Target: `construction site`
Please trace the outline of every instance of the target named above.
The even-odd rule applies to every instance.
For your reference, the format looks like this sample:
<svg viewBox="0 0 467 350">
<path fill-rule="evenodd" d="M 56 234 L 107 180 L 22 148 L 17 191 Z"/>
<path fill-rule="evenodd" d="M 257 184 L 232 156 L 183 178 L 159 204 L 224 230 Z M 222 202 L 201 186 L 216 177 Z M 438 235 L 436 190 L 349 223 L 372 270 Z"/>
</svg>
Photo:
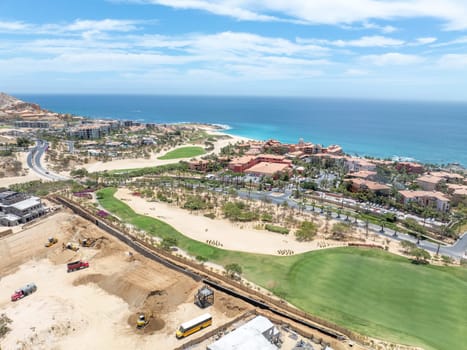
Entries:
<svg viewBox="0 0 467 350">
<path fill-rule="evenodd" d="M 221 349 L 213 344 L 237 328 L 260 315 L 268 317 L 274 324 L 276 337 L 268 339 L 269 349 L 349 349 L 349 344 L 280 317 L 220 290 L 209 288 L 202 282 L 144 256 L 87 220 L 73 213 L 68 209 L 62 208 L 51 215 L 18 232 L 6 235 L 0 239 L 0 309 L 12 322 L 7 326 L 11 329 L 0 338 L 0 349 L 126 349 L 132 347 L 143 349 L 157 348 L 166 349 Z M 175 336 L 181 325 L 208 312 L 210 316 L 209 326 L 179 339 Z M 16 289 L 33 282 L 38 290 L 13 303 L 9 298 Z M 222 349 L 231 349 L 225 345 Z"/>
</svg>

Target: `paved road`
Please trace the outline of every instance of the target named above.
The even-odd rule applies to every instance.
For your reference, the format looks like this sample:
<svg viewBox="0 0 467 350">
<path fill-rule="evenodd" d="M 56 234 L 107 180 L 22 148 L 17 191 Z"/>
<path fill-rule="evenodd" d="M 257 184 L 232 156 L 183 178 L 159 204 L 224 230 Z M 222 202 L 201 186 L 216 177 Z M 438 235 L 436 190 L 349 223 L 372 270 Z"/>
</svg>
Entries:
<svg viewBox="0 0 467 350">
<path fill-rule="evenodd" d="M 43 167 L 41 163 L 41 159 L 48 146 L 47 142 L 42 140 L 38 140 L 35 147 L 30 150 L 27 157 L 27 164 L 30 169 L 35 172 L 41 177 L 53 181 L 68 180 L 68 178 L 54 173 L 47 169 Z"/>
<path fill-rule="evenodd" d="M 458 259 L 463 258 L 461 257 L 467 258 L 467 232 L 460 237 L 455 244 L 450 246 L 442 245 L 440 246 L 436 243 L 425 240 L 418 241 L 417 238 L 410 235 L 397 232 L 387 228 L 381 230 L 381 226 L 369 223 L 368 227 L 369 231 L 378 234 L 382 236 L 400 241 L 405 240 L 415 243 L 420 247 L 430 252 L 435 253 L 439 250 L 439 254 L 449 256 Z M 238 190 L 238 195 L 242 198 L 249 198 L 255 200 L 264 200 L 276 204 L 283 204 L 285 201 L 289 207 L 298 208 L 299 206 L 296 202 L 290 199 L 291 191 L 285 191 L 285 193 L 275 193 L 254 191 Z M 337 212 L 331 212 L 331 218 L 343 221 L 350 221 L 354 222 L 356 218 L 347 217 L 341 213 L 339 218 Z M 313 211 L 321 215 L 326 215 L 326 213 L 321 211 L 321 209 L 307 205 L 304 209 L 309 212 Z M 361 220 L 357 220 L 356 224 L 360 227 L 365 227 L 366 223 Z"/>
</svg>

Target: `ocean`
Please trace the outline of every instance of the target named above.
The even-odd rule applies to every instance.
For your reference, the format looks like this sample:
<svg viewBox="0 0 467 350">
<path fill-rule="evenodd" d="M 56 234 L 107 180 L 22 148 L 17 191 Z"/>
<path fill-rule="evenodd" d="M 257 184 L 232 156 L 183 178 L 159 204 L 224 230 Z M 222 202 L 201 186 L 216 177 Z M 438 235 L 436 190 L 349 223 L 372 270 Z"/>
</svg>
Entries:
<svg viewBox="0 0 467 350">
<path fill-rule="evenodd" d="M 439 164 L 458 163 L 467 167 L 467 103 L 421 102 L 310 98 L 244 97 L 168 96 L 150 95 L 16 95 L 19 99 L 36 103 L 49 110 L 95 118 L 130 119 L 148 122 L 165 123 L 191 122 L 210 123 L 226 125 L 229 133 L 261 140 L 273 138 L 283 142 L 296 143 L 301 137 L 305 141 L 326 145 L 333 144 L 340 144 L 346 153 L 353 155 L 386 158 L 410 159 L 422 162 Z"/>
</svg>

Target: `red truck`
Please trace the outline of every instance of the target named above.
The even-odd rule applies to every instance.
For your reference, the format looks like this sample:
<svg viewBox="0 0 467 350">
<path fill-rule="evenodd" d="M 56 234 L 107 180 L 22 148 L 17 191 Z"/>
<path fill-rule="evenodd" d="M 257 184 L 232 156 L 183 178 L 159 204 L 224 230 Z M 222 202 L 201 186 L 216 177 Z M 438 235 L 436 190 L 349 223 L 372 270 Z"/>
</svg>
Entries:
<svg viewBox="0 0 467 350">
<path fill-rule="evenodd" d="M 81 260 L 76 261 L 72 262 L 71 262 L 67 264 L 67 272 L 70 272 L 86 268 L 90 267 L 89 266 L 89 262 Z"/>
<path fill-rule="evenodd" d="M 28 295 L 31 294 L 37 290 L 37 288 L 35 284 L 34 283 L 30 283 L 25 286 L 15 291 L 13 295 L 11 297 L 11 301 L 16 301 L 23 298 Z"/>
</svg>

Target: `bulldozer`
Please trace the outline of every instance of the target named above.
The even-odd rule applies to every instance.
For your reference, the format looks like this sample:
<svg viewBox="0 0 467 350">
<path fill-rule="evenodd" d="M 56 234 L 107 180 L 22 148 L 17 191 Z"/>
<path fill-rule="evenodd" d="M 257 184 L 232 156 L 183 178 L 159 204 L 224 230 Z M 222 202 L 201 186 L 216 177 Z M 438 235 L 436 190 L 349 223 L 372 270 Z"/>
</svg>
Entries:
<svg viewBox="0 0 467 350">
<path fill-rule="evenodd" d="M 54 237 L 49 237 L 46 243 L 45 242 L 45 247 L 50 247 L 58 242 L 58 239 Z"/>
<path fill-rule="evenodd" d="M 67 244 L 63 244 L 63 249 L 69 249 L 75 251 L 75 252 L 79 250 L 79 248 L 80 248 L 78 243 L 74 242 L 68 242 Z"/>
<path fill-rule="evenodd" d="M 141 313 L 138 317 L 136 321 L 136 327 L 137 329 L 141 329 L 147 326 L 149 322 L 149 321 L 144 313 Z"/>
</svg>

